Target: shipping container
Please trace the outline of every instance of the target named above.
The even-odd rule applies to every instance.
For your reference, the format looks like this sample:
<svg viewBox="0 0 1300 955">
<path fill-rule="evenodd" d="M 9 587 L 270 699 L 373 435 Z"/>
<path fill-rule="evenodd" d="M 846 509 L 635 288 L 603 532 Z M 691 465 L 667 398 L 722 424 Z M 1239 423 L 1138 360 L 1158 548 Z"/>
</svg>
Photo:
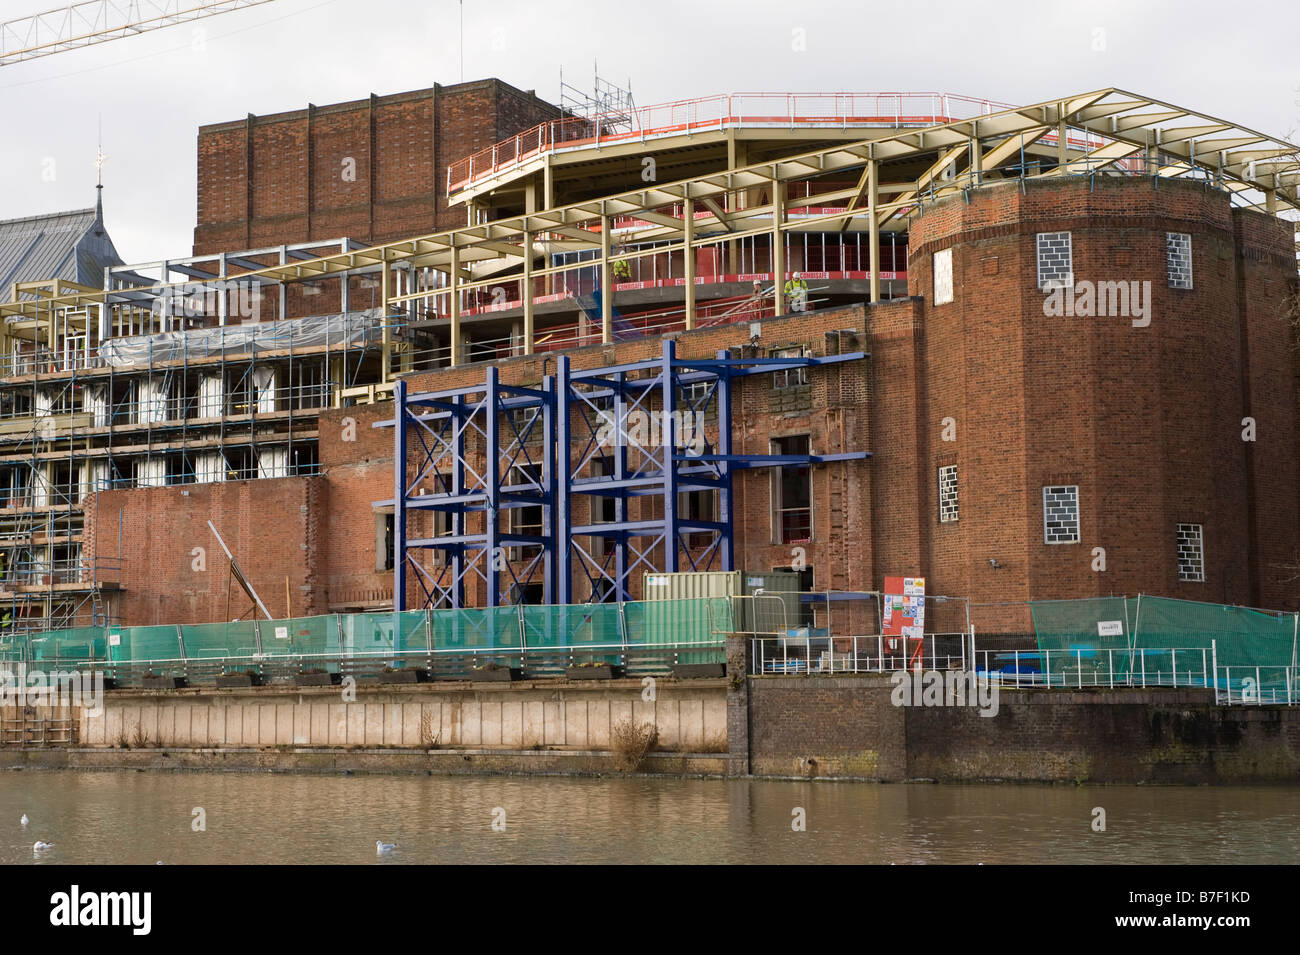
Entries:
<svg viewBox="0 0 1300 955">
<path fill-rule="evenodd" d="M 780 633 L 800 626 L 801 614 L 799 591 L 801 574 L 788 570 L 772 571 L 706 571 L 667 573 L 646 573 L 643 582 L 643 598 L 648 601 L 691 599 L 714 597 L 743 598 L 733 601 L 737 632 L 753 632 Z M 779 595 L 780 601 L 771 599 L 771 595 Z"/>
</svg>

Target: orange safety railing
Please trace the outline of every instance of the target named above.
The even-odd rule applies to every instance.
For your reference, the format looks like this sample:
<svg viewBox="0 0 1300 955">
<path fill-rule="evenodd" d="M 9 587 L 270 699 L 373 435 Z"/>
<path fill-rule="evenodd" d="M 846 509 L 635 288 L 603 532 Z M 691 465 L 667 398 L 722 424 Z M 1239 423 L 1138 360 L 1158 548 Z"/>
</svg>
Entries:
<svg viewBox="0 0 1300 955">
<path fill-rule="evenodd" d="M 592 117 L 572 116 L 545 122 L 449 165 L 447 175 L 448 196 L 543 154 L 560 150 L 738 127 L 801 128 L 912 127 L 937 125 L 1014 108 L 1010 104 L 946 93 L 928 92 L 792 93 L 749 92 L 688 99 Z M 1078 147 L 1094 148 L 1105 143 L 1104 138 L 1072 128 L 1067 142 Z M 1044 142 L 1055 143 L 1055 132 L 1042 136 Z"/>
<path fill-rule="evenodd" d="M 573 116 L 546 122 L 449 165 L 447 177 L 448 195 L 544 153 L 565 149 L 736 127 L 797 128 L 927 126 L 999 111 L 1011 107 L 991 101 L 938 92 L 808 93 L 749 93 L 715 95 L 641 107 L 626 112 L 588 117 Z"/>
</svg>

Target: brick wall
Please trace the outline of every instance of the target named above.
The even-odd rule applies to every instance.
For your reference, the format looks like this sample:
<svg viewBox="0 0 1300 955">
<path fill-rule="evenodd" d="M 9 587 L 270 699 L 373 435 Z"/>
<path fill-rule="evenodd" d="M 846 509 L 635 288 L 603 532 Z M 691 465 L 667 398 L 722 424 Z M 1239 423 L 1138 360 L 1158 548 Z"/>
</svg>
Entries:
<svg viewBox="0 0 1300 955">
<path fill-rule="evenodd" d="M 112 597 L 113 608 L 125 625 L 216 622 L 227 619 L 227 591 L 231 616 L 244 610 L 251 603 L 236 584 L 230 587 L 227 560 L 206 522 L 213 522 L 273 617 L 286 617 L 286 575 L 294 617 L 323 613 L 324 590 L 318 567 L 325 519 L 323 480 L 316 476 L 99 492 L 97 506 L 87 512 L 85 549 L 90 559 L 114 560 L 117 554 L 118 515 L 120 511 L 123 546 L 121 582 L 124 592 Z M 195 548 L 202 548 L 203 569 L 197 569 Z"/>
<path fill-rule="evenodd" d="M 326 587 L 322 598 L 331 610 L 392 606 L 393 589 L 392 571 L 376 570 L 376 561 L 382 559 L 377 550 L 376 517 L 383 515 L 371 507 L 373 502 L 394 497 L 392 429 L 375 429 L 372 422 L 393 416 L 391 402 L 373 405 L 330 410 L 321 414 L 318 425 L 320 459 L 328 500 L 328 517 L 322 529 L 323 546 L 320 555 L 320 576 Z"/>
<path fill-rule="evenodd" d="M 367 244 L 438 231 L 465 224 L 463 208 L 449 208 L 444 195 L 448 164 L 557 115 L 559 108 L 495 79 L 491 79 L 348 102 L 200 127 L 198 139 L 198 210 L 193 253 L 202 254 L 347 236 Z"/>
<path fill-rule="evenodd" d="M 923 561 L 932 585 L 945 592 L 1023 597 L 1076 597 L 1141 591 L 1185 598 L 1293 608 L 1298 595 L 1284 583 L 1283 554 L 1300 530 L 1293 476 L 1297 463 L 1296 392 L 1281 318 L 1286 288 L 1295 271 L 1289 233 L 1257 213 L 1231 212 L 1224 196 L 1194 183 L 1096 180 L 1057 184 L 1005 184 L 926 209 L 911 226 L 912 291 L 929 295 L 934 251 L 954 248 L 954 303 L 926 309 L 923 426 L 930 434 L 922 513 L 936 543 Z M 1075 282 L 1150 282 L 1149 325 L 1134 327 L 1135 317 L 1048 316 L 1037 283 L 1036 233 L 1071 231 Z M 1043 542 L 1041 487 L 1050 483 L 1079 485 L 1081 543 L 1049 546 Z M 1179 581 L 1174 534 L 1179 522 L 1204 524 L 1207 578 L 1202 582 Z M 1191 233 L 1195 286 L 1188 291 L 1167 286 L 1165 232 Z M 959 467 L 962 507 L 959 523 L 938 524 L 935 474 L 946 463 Z M 1242 422 L 1248 406 L 1269 421 L 1256 443 L 1242 442 Z M 939 441 L 938 424 L 947 416 L 956 422 L 956 441 Z M 1093 571 L 1097 548 L 1104 548 L 1105 571 Z M 1267 531 L 1260 519 L 1260 507 L 1268 509 Z"/>
<path fill-rule="evenodd" d="M 749 679 L 748 761 L 754 775 L 953 781 L 993 780 L 1195 784 L 1295 781 L 1300 771 L 1300 712 L 1290 708 L 1215 707 L 1212 692 L 1184 690 L 1055 691 L 1049 690 L 1002 690 L 996 716 L 981 716 L 976 706 L 893 706 L 889 675 L 826 677 L 766 677 Z"/>
</svg>

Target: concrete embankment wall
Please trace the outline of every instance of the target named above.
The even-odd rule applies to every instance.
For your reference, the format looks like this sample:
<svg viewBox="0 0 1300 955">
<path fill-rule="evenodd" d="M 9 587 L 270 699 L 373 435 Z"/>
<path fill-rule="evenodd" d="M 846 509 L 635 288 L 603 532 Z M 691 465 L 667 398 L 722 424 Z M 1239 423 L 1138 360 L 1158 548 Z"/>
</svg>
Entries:
<svg viewBox="0 0 1300 955">
<path fill-rule="evenodd" d="M 438 683 L 403 686 L 356 685 L 348 700 L 342 687 L 299 688 L 275 686 L 228 690 L 201 688 L 162 691 L 116 690 L 105 693 L 102 711 L 32 708 L 28 716 L 77 716 L 77 743 L 70 747 L 0 750 L 0 765 L 163 768 L 475 772 L 608 772 L 615 768 L 610 733 L 622 721 L 654 724 L 659 734 L 656 751 L 648 755 L 642 769 L 653 772 L 722 774 L 726 764 L 726 690 L 722 679 L 681 681 L 662 679 L 655 683 L 651 700 L 640 680 L 482 684 Z M 21 713 L 11 706 L 0 710 L 0 718 L 15 721 Z"/>
<path fill-rule="evenodd" d="M 721 680 L 677 684 L 666 680 L 657 682 L 654 701 L 645 701 L 639 680 L 566 684 L 562 689 L 554 684 L 427 684 L 402 687 L 356 686 L 355 702 L 344 702 L 341 688 L 261 687 L 241 690 L 109 691 L 102 717 L 83 717 L 81 740 L 87 746 L 131 746 L 138 728 L 153 745 L 197 747 L 253 746 L 393 747 L 427 749 L 451 746 L 524 749 L 548 746 L 595 750 L 608 748 L 611 728 L 624 720 L 657 725 L 661 749 L 697 752 L 709 744 L 725 746 L 725 703 Z"/>
<path fill-rule="evenodd" d="M 894 706 L 889 675 L 815 675 L 656 682 L 651 700 L 639 681 L 356 686 L 354 702 L 345 702 L 341 688 L 260 687 L 240 690 L 110 691 L 101 714 L 81 713 L 73 746 L 0 749 L 0 766 L 311 771 L 597 773 L 616 770 L 610 730 L 623 720 L 657 725 L 660 746 L 643 761 L 642 772 L 906 781 L 910 780 L 1213 784 L 1300 781 L 1300 707 L 1216 707 L 1211 692 L 1187 689 L 1066 691 L 1000 689 L 996 714 L 985 718 L 975 706 Z M 4 720 L 19 715 L 6 707 Z"/>
</svg>

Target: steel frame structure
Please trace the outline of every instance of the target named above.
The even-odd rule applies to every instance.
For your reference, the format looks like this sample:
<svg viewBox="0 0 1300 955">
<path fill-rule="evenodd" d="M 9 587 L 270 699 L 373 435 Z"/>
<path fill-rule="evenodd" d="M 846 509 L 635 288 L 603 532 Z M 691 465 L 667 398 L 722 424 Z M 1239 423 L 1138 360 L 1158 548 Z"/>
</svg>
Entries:
<svg viewBox="0 0 1300 955">
<path fill-rule="evenodd" d="M 636 241 L 663 240 L 666 249 L 699 249 L 753 235 L 771 235 L 777 248 L 783 233 L 853 229 L 870 233 L 871 301 L 879 301 L 879 232 L 906 226 L 906 217 L 920 205 L 1002 178 L 1032 179 L 1105 174 L 1127 161 L 1138 161 L 1152 178 L 1202 177 L 1260 212 L 1300 211 L 1300 147 L 1220 119 L 1118 89 L 1110 88 L 961 120 L 826 147 L 768 162 L 732 167 L 726 171 L 375 246 L 241 272 L 241 279 L 276 282 L 318 281 L 376 267 L 383 278 L 382 308 L 445 295 L 450 319 L 452 364 L 462 364 L 459 292 L 499 285 L 505 272 L 524 281 L 565 271 L 565 267 L 534 268 L 539 257 L 561 251 L 597 250 L 602 268 L 602 334 L 612 342 L 611 230 L 617 219 L 633 219 L 648 226 Z M 0 318 L 16 321 L 36 319 L 56 309 L 103 303 L 110 291 L 75 291 L 40 299 L 0 303 Z M 798 200 L 799 206 L 832 210 L 791 219 L 781 188 L 788 182 L 816 180 L 856 172 L 856 185 L 831 187 Z M 393 295 L 386 276 L 401 269 L 431 268 L 447 275 L 446 286 Z M 532 296 L 524 296 L 525 353 L 530 353 L 534 336 Z M 770 200 L 739 208 L 734 199 L 747 190 L 767 190 Z M 694 327 L 693 275 L 686 275 L 686 326 Z M 1025 160 L 1035 150 L 1051 162 L 1031 169 Z M 1082 136 L 1083 148 L 1071 146 L 1071 132 Z M 774 262 L 773 272 L 785 273 L 785 262 Z M 625 259 L 648 253 L 618 253 Z"/>
<path fill-rule="evenodd" d="M 495 366 L 486 366 L 483 384 L 431 392 L 408 393 L 405 380 L 395 383 L 395 415 L 372 426 L 394 429 L 394 498 L 375 502 L 375 507 L 393 507 L 394 610 L 410 609 L 406 574 L 411 573 L 422 591 L 419 607 L 466 607 L 466 581 L 482 581 L 488 607 L 520 603 L 523 585 L 542 583 L 544 603 L 573 603 L 575 577 L 589 585 L 589 602 L 627 601 L 634 573 L 734 568 L 733 481 L 740 470 L 866 459 L 867 451 L 798 455 L 733 453 L 731 405 L 735 380 L 749 376 L 867 359 L 865 351 L 821 357 L 734 358 L 724 349 L 711 358 L 678 358 L 674 339 L 665 339 L 660 357 L 589 369 L 573 370 L 566 354 L 558 356 L 556 369 L 537 388 L 503 384 Z M 614 520 L 575 523 L 573 503 L 577 497 L 614 499 Z M 714 519 L 685 518 L 678 509 L 679 493 L 706 492 L 714 498 Z M 443 534 L 412 535 L 407 522 L 411 511 L 448 514 Z M 542 510 L 541 534 L 518 533 L 502 516 L 524 506 Z M 633 520 L 631 500 L 658 498 L 657 515 Z M 506 547 L 534 547 L 533 555 L 511 562 Z M 418 558 L 426 551 L 440 552 L 437 574 Z M 708 546 L 692 549 L 684 534 L 709 534 Z M 594 474 L 598 457 L 611 463 Z"/>
<path fill-rule="evenodd" d="M 1194 177 L 1227 193 L 1238 204 L 1273 215 L 1300 210 L 1300 147 L 1231 122 L 1118 89 L 1109 88 L 921 128 L 914 127 L 713 173 L 360 249 L 287 262 L 241 273 L 245 281 L 318 282 L 373 268 L 380 272 L 383 313 L 417 302 L 448 320 L 451 365 L 465 363 L 460 294 L 517 279 L 523 283 L 564 272 L 571 266 L 535 267 L 540 258 L 560 252 L 595 251 L 601 271 L 601 332 L 604 343 L 614 341 L 611 260 L 706 248 L 752 236 L 771 236 L 773 248 L 772 274 L 785 275 L 781 239 L 792 232 L 863 231 L 869 234 L 870 301 L 880 301 L 880 232 L 907 228 L 907 217 L 921 206 L 993 181 L 1135 173 L 1124 166 L 1135 163 L 1154 180 Z M 42 320 L 57 310 L 103 303 L 113 292 L 79 290 L 0 304 L 0 317 L 11 323 Z M 415 269 L 432 269 L 446 276 L 445 284 L 403 292 L 393 290 L 391 276 Z M 620 221 L 637 223 L 636 242 L 662 244 L 649 251 L 616 251 L 610 234 Z M 694 254 L 688 254 L 684 288 L 686 329 L 695 327 Z M 523 295 L 523 351 L 531 354 L 536 336 L 533 294 Z M 786 200 L 784 187 L 798 181 L 820 186 L 795 200 Z M 792 217 L 791 207 L 818 211 Z M 776 313 L 783 314 L 784 302 L 776 296 Z M 766 201 L 741 201 L 766 194 Z"/>
</svg>

